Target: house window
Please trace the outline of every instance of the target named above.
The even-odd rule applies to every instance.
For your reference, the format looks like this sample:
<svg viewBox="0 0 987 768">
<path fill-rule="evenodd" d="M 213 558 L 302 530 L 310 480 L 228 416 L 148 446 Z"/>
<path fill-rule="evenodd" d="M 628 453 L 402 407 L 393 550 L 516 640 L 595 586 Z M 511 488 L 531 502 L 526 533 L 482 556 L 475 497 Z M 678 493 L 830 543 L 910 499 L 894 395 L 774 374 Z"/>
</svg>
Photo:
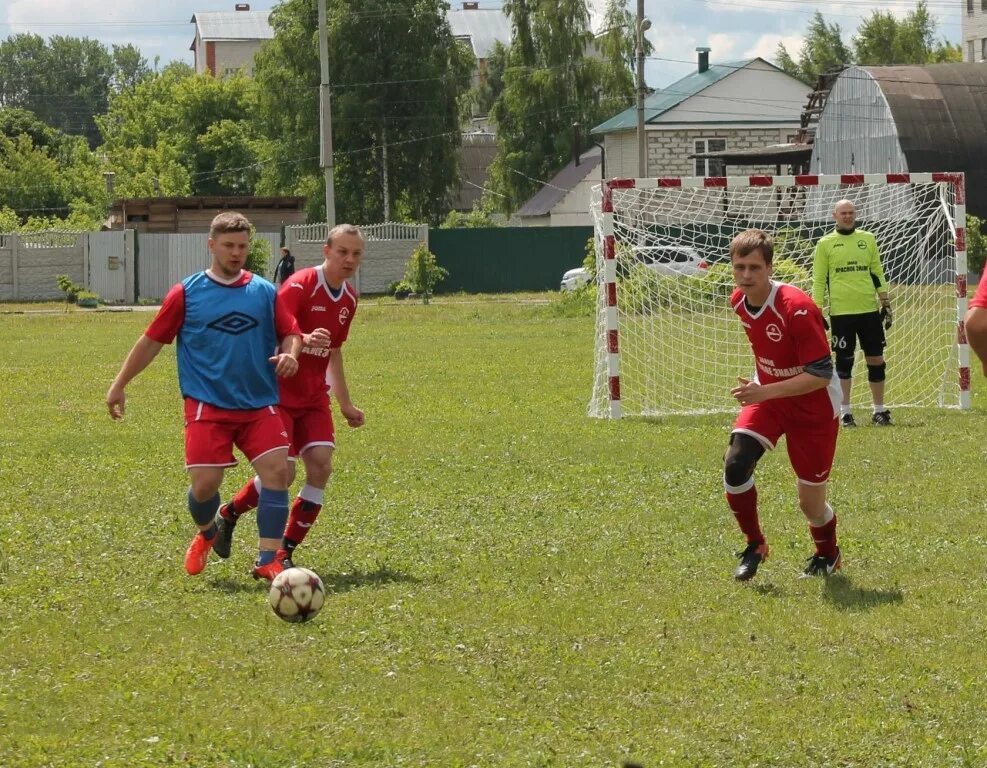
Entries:
<svg viewBox="0 0 987 768">
<path fill-rule="evenodd" d="M 695 176 L 725 176 L 725 162 L 718 158 L 695 158 Z M 726 139 L 720 139 L 712 138 L 695 140 L 695 154 L 704 154 L 710 152 L 722 151 L 726 150 Z"/>
<path fill-rule="evenodd" d="M 974 12 L 974 0 L 967 0 L 967 11 L 968 15 L 972 15 Z"/>
<path fill-rule="evenodd" d="M 981 41 L 981 61 L 987 61 L 987 38 L 983 38 Z"/>
<path fill-rule="evenodd" d="M 975 62 L 975 41 L 971 40 L 968 43 L 968 62 L 972 63 Z"/>
</svg>

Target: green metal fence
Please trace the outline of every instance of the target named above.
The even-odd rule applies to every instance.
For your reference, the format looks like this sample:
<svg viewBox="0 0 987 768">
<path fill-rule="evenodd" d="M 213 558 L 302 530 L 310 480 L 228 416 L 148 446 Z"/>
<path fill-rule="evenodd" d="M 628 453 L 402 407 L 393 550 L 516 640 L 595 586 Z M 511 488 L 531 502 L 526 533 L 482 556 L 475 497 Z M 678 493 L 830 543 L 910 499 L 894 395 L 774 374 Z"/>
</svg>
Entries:
<svg viewBox="0 0 987 768">
<path fill-rule="evenodd" d="M 449 276 L 438 285 L 437 291 L 443 293 L 456 292 L 485 293 L 550 290 L 558 289 L 562 275 L 566 270 L 582 265 L 587 242 L 593 233 L 593 227 L 522 227 L 429 229 L 429 248 L 436 256 L 438 264 L 448 270 Z"/>
</svg>

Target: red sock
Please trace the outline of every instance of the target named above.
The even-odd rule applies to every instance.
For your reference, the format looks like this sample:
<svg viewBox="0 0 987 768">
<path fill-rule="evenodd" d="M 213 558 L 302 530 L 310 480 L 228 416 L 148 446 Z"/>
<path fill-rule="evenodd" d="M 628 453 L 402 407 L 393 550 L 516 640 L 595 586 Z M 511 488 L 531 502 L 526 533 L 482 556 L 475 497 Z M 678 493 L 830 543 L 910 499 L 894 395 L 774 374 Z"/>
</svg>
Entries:
<svg viewBox="0 0 987 768">
<path fill-rule="evenodd" d="M 816 527 L 809 524 L 809 530 L 815 544 L 817 554 L 825 557 L 831 559 L 835 557 L 837 552 L 837 545 L 836 534 L 837 520 L 835 514 L 830 521 L 822 526 Z"/>
<path fill-rule="evenodd" d="M 256 486 L 255 480 L 251 479 L 236 493 L 232 500 L 233 508 L 234 512 L 238 515 L 256 508 L 259 501 L 259 493 Z"/>
<path fill-rule="evenodd" d="M 764 542 L 765 538 L 760 528 L 757 510 L 757 487 L 752 485 L 748 490 L 738 494 L 727 492 L 726 497 L 729 505 L 742 532 L 746 537 L 748 543 Z"/>
<path fill-rule="evenodd" d="M 285 549 L 291 551 L 302 542 L 318 516 L 323 505 L 304 500 L 300 497 L 296 497 L 291 507 L 285 531 L 283 544 Z"/>
</svg>

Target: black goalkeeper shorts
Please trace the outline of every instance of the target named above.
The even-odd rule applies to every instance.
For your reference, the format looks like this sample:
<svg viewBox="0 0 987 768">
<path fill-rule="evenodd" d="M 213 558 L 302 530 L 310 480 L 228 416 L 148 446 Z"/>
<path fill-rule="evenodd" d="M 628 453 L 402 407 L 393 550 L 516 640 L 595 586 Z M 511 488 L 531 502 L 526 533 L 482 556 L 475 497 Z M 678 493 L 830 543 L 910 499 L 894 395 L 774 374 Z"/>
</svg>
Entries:
<svg viewBox="0 0 987 768">
<path fill-rule="evenodd" d="M 869 312 L 870 313 L 830 316 L 832 350 L 838 356 L 853 356 L 858 338 L 865 356 L 872 357 L 882 356 L 886 343 L 885 335 L 879 311 Z"/>
</svg>

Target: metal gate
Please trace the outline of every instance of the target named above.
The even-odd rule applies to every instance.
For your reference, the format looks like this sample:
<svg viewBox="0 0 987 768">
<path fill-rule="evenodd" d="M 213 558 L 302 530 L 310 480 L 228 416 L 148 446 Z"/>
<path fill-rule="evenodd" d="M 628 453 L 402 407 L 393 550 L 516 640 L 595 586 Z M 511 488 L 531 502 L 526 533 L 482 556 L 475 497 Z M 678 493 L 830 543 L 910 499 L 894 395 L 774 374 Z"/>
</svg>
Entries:
<svg viewBox="0 0 987 768">
<path fill-rule="evenodd" d="M 93 232 L 82 234 L 87 280 L 87 288 L 101 297 L 104 301 L 134 303 L 136 300 L 134 260 L 134 231 L 121 231 Z"/>
</svg>

